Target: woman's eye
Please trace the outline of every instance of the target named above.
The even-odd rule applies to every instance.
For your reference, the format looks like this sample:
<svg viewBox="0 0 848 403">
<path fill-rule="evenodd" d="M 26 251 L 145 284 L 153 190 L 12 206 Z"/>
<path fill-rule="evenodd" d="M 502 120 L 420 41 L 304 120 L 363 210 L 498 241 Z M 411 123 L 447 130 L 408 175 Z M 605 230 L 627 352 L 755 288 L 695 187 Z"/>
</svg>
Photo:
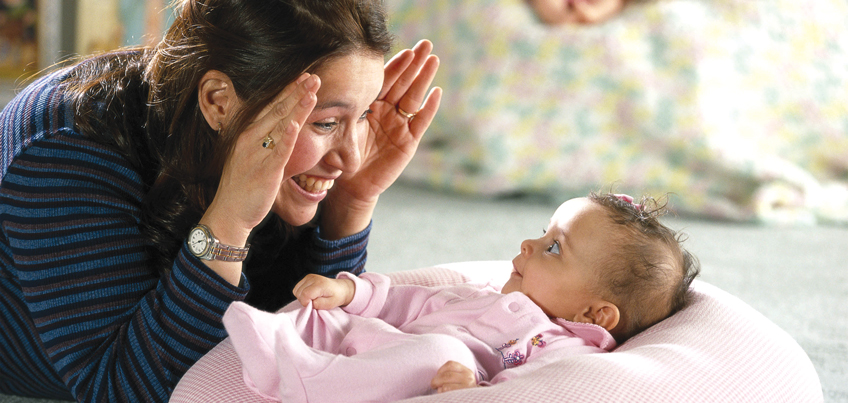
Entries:
<svg viewBox="0 0 848 403">
<path fill-rule="evenodd" d="M 335 128 L 338 124 L 337 122 L 330 121 L 332 122 L 314 122 L 313 125 L 314 126 L 319 129 L 323 131 L 330 131 Z"/>
<path fill-rule="evenodd" d="M 547 252 L 555 254 L 560 254 L 560 249 L 559 245 L 557 241 L 554 242 L 554 243 L 547 248 Z"/>
</svg>

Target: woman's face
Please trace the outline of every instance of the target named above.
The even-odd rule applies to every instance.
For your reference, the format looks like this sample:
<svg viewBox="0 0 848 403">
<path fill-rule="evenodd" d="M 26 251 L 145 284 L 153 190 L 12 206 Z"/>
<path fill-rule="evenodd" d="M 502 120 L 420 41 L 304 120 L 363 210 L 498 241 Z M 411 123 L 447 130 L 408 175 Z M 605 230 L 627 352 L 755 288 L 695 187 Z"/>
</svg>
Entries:
<svg viewBox="0 0 848 403">
<path fill-rule="evenodd" d="M 319 202 L 324 199 L 334 182 L 341 174 L 354 172 L 359 169 L 369 127 L 366 117 L 370 106 L 379 95 L 383 82 L 383 57 L 370 54 L 355 53 L 330 60 L 314 73 L 322 80 L 317 96 L 317 104 L 300 131 L 293 151 L 285 170 L 285 178 L 281 185 L 272 210 L 290 225 L 298 226 L 307 223 L 315 216 Z"/>
</svg>

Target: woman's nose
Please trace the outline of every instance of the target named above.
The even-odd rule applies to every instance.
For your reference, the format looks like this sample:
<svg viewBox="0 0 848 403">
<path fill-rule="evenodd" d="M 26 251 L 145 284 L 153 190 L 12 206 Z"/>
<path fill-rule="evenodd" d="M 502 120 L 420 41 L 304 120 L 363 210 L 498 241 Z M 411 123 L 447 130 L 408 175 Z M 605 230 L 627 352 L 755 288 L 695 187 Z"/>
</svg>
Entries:
<svg viewBox="0 0 848 403">
<path fill-rule="evenodd" d="M 355 172 L 361 167 L 364 144 L 366 132 L 354 126 L 349 130 L 344 133 L 335 145 L 332 151 L 327 158 L 327 163 L 344 172 Z"/>
</svg>

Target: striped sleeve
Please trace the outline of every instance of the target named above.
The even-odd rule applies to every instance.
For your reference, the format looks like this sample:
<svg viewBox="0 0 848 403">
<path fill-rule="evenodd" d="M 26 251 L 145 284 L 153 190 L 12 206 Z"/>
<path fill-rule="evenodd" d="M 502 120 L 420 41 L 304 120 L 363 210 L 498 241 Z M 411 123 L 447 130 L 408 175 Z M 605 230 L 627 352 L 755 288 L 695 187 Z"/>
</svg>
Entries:
<svg viewBox="0 0 848 403">
<path fill-rule="evenodd" d="M 140 178 L 119 155 L 80 136 L 68 134 L 37 141 L 15 158 L 4 177 L 0 194 L 0 221 L 4 237 L 5 265 L 13 266 L 20 286 L 21 309 L 26 309 L 32 321 L 32 339 L 25 349 L 35 362 L 43 356 L 78 401 L 166 401 L 176 383 L 187 368 L 226 336 L 220 317 L 232 301 L 244 299 L 247 290 L 232 286 L 182 248 L 169 273 L 161 276 L 149 266 L 146 241 L 139 231 L 143 190 Z"/>
<path fill-rule="evenodd" d="M 328 276 L 334 276 L 338 273 L 344 271 L 359 274 L 363 272 L 367 258 L 367 246 L 371 228 L 373 223 L 369 223 L 368 227 L 360 232 L 338 240 L 326 240 L 321 237 L 320 227 L 316 228 L 308 238 L 311 242 L 309 258 L 311 267 L 311 272 Z"/>
</svg>

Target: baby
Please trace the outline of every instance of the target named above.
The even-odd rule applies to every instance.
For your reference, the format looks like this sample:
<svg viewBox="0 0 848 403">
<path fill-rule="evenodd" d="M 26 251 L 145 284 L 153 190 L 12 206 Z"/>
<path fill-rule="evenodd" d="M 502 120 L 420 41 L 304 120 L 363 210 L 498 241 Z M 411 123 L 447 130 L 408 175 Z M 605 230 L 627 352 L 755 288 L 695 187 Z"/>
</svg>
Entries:
<svg viewBox="0 0 848 403">
<path fill-rule="evenodd" d="M 296 285 L 293 292 L 304 308 L 290 305 L 278 314 L 266 313 L 242 303 L 234 303 L 224 316 L 224 323 L 243 365 L 246 383 L 259 393 L 274 400 L 319 402 L 390 401 L 429 393 L 496 384 L 522 375 L 530 362 L 549 362 L 569 355 L 607 352 L 627 339 L 678 311 L 686 305 L 689 286 L 700 270 L 697 260 L 680 246 L 681 237 L 656 219 L 666 210 L 650 198 L 636 205 L 628 195 L 592 195 L 566 201 L 556 210 L 543 237 L 522 242 L 520 254 L 514 258 L 512 275 L 500 290 L 490 285 L 468 284 L 438 287 L 391 285 L 388 277 L 369 272 L 358 277 L 344 272 L 335 279 L 309 275 Z"/>
</svg>

